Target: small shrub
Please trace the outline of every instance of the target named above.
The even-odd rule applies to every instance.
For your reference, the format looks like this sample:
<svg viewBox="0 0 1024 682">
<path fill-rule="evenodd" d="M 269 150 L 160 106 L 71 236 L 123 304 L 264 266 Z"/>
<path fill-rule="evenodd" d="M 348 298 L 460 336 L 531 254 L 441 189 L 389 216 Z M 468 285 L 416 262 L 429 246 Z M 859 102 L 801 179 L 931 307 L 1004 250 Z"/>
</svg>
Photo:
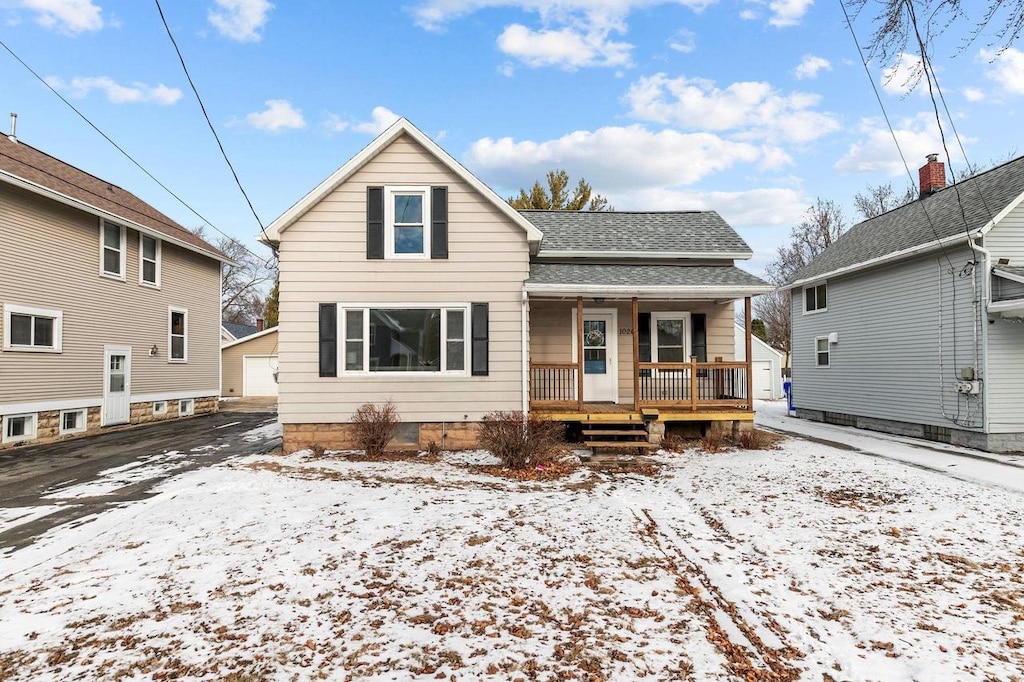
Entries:
<svg viewBox="0 0 1024 682">
<path fill-rule="evenodd" d="M 773 448 L 777 439 L 773 434 L 757 429 L 748 430 L 740 432 L 737 438 L 737 444 L 740 448 L 748 450 L 765 450 Z"/>
<path fill-rule="evenodd" d="M 360 406 L 352 416 L 352 431 L 354 440 L 358 447 L 364 450 L 367 456 L 378 456 L 383 453 L 387 445 L 394 436 L 401 421 L 398 415 L 397 409 L 393 401 L 389 400 L 381 406 L 370 403 L 366 403 Z"/>
<path fill-rule="evenodd" d="M 722 451 L 726 446 L 726 439 L 723 433 L 717 430 L 709 429 L 700 442 L 701 449 L 708 453 L 717 453 Z"/>
<path fill-rule="evenodd" d="M 564 441 L 564 427 L 561 423 L 531 414 L 526 417 L 525 422 L 523 413 L 515 411 L 500 411 L 488 414 L 482 423 L 479 434 L 480 444 L 501 460 L 504 466 L 513 469 L 526 469 L 538 463 Z"/>
<path fill-rule="evenodd" d="M 431 440 L 428 444 L 426 450 L 427 454 L 432 457 L 439 457 L 441 453 L 441 449 L 436 441 Z"/>
<path fill-rule="evenodd" d="M 683 440 L 676 435 L 667 433 L 661 438 L 660 448 L 666 451 L 673 452 L 682 452 L 685 448 Z"/>
<path fill-rule="evenodd" d="M 310 443 L 307 448 L 313 453 L 314 457 L 319 458 L 324 457 L 325 451 L 325 447 L 317 443 Z"/>
</svg>

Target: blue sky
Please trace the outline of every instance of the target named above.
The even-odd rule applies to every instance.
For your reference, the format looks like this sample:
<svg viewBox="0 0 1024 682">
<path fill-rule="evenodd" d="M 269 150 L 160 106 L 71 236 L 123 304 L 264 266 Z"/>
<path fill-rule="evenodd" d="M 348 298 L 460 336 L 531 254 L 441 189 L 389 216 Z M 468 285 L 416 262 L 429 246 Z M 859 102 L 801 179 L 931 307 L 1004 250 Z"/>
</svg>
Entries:
<svg viewBox="0 0 1024 682">
<path fill-rule="evenodd" d="M 832 198 L 852 211 L 852 195 L 871 183 L 907 184 L 907 176 L 844 21 L 840 0 L 411 0 L 401 2 L 222 0 L 163 0 L 165 13 L 223 142 L 264 223 L 270 222 L 354 154 L 398 115 L 406 117 L 505 197 L 554 168 L 565 168 L 573 179 L 584 177 L 618 209 L 715 209 L 739 230 L 757 254 L 747 267 L 758 273 L 816 197 Z M 0 38 L 151 172 L 222 231 L 252 243 L 258 228 L 217 150 L 152 2 L 136 0 L 0 0 Z M 1012 48 L 998 55 L 985 36 L 962 49 L 964 31 L 956 28 L 936 43 L 933 61 L 970 162 L 985 165 L 1023 152 L 1024 53 Z M 0 110 L 19 113 L 18 138 L 134 192 L 190 228 L 203 222 L 136 169 L 10 56 L 0 50 Z M 908 93 L 901 72 L 890 78 L 876 63 L 871 70 L 914 177 L 927 152 L 942 152 L 930 102 L 922 87 Z M 873 0 L 854 22 L 862 44 L 870 37 Z M 952 166 L 962 168 L 963 156 L 951 140 Z"/>
</svg>

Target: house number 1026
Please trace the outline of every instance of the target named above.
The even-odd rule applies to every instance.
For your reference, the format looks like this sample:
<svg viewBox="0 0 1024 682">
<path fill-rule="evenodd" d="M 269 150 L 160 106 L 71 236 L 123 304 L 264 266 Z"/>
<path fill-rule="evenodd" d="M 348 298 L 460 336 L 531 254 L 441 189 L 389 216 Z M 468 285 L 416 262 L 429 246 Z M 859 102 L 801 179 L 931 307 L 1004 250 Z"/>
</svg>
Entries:
<svg viewBox="0 0 1024 682">
<path fill-rule="evenodd" d="M 632 335 L 633 331 L 632 328 L 619 328 L 619 335 Z"/>
</svg>

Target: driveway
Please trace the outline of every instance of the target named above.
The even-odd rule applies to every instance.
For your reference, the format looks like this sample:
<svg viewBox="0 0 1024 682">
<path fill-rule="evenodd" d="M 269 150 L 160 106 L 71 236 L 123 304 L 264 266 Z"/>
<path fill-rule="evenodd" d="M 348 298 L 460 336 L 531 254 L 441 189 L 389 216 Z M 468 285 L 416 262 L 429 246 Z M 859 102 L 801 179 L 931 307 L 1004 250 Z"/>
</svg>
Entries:
<svg viewBox="0 0 1024 682">
<path fill-rule="evenodd" d="M 117 430 L 93 436 L 38 446 L 13 448 L 0 454 L 0 551 L 10 551 L 24 547 L 52 528 L 67 523 L 88 523 L 105 509 L 151 496 L 154 486 L 179 473 L 216 464 L 236 455 L 265 452 L 280 446 L 280 438 L 270 425 L 276 423 L 276 403 L 272 401 L 229 401 L 229 408 L 216 414 Z"/>
</svg>

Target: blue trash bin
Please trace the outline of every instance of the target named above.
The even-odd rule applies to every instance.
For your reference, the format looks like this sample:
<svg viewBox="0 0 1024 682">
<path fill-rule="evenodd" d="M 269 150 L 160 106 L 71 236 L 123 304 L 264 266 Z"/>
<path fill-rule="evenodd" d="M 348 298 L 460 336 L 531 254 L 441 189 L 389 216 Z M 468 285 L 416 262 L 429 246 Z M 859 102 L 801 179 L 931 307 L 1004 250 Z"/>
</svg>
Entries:
<svg viewBox="0 0 1024 682">
<path fill-rule="evenodd" d="M 784 392 L 787 398 L 787 409 L 789 413 L 794 413 L 793 400 L 792 380 L 785 380 L 783 383 Z"/>
</svg>

